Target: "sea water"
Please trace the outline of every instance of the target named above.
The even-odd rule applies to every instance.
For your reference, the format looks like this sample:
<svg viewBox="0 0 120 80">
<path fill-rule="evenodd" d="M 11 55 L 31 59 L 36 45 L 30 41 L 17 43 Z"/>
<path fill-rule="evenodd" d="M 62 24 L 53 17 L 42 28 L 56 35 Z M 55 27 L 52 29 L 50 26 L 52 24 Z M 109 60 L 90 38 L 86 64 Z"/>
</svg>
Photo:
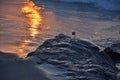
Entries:
<svg viewBox="0 0 120 80">
<path fill-rule="evenodd" d="M 1 0 L 0 7 L 0 51 L 8 52 L 17 54 L 21 57 L 25 57 L 28 53 L 36 49 L 43 42 L 48 39 L 52 38 L 56 35 L 60 33 L 62 33 L 68 35 L 72 37 L 71 33 L 76 31 L 76 38 L 82 38 L 90 40 L 94 40 L 109 39 L 109 38 L 116 39 L 120 39 L 120 4 L 119 6 L 120 1 L 118 0 L 33 0 L 34 4 L 40 8 L 40 15 L 42 16 L 42 20 L 41 24 L 36 27 L 38 28 L 31 27 L 28 22 L 30 20 L 21 12 L 21 8 L 22 8 L 24 3 L 28 1 L 24 0 L 16 0 L 12 1 L 6 0 L 7 1 Z"/>
</svg>

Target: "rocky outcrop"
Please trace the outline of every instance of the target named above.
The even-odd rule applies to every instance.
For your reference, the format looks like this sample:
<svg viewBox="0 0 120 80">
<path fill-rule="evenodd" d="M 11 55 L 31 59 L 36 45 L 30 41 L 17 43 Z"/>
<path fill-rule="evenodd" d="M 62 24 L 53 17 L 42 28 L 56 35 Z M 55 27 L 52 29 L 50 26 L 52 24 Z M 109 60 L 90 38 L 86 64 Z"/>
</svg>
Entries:
<svg viewBox="0 0 120 80">
<path fill-rule="evenodd" d="M 61 34 L 60 34 L 53 39 L 51 39 L 46 41 L 33 52 L 29 54 L 28 53 L 28 57 L 34 57 L 32 56 L 38 57 L 41 61 L 42 62 L 38 65 L 42 65 L 41 68 L 42 66 L 42 70 L 44 68 L 46 72 L 46 70 L 48 70 L 45 66 L 46 64 L 47 66 L 49 65 L 53 67 L 50 67 L 60 71 L 62 73 L 58 74 L 57 73 L 56 71 L 55 74 L 57 74 L 52 76 L 56 76 L 58 76 L 53 79 L 51 80 L 60 80 L 56 78 L 59 76 L 63 78 L 61 80 L 112 80 L 116 80 L 117 69 L 114 66 L 114 64 L 110 58 L 107 54 L 103 53 L 100 52 L 98 47 L 92 43 L 88 41 L 76 39 L 74 37 L 74 39 L 68 36 Z M 50 73 L 51 69 L 49 72 Z M 45 64 L 43 65 L 42 64 Z"/>
<path fill-rule="evenodd" d="M 104 52 L 108 54 L 111 58 L 112 59 L 115 61 L 119 61 L 118 60 L 120 61 L 120 43 L 115 43 L 117 44 L 112 44 L 111 46 L 106 48 L 104 51 Z"/>
</svg>

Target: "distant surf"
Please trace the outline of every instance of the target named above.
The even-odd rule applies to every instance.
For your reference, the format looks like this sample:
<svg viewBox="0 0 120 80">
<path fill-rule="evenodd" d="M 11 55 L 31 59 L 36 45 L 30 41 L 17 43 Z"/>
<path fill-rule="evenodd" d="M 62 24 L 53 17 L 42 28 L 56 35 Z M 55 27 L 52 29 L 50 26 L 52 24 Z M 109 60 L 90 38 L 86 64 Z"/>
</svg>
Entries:
<svg viewBox="0 0 120 80">
<path fill-rule="evenodd" d="M 108 10 L 116 11 L 120 11 L 120 0 L 54 0 L 57 1 L 61 1 L 73 3 L 81 3 L 92 4 L 96 7 L 102 8 Z"/>
</svg>

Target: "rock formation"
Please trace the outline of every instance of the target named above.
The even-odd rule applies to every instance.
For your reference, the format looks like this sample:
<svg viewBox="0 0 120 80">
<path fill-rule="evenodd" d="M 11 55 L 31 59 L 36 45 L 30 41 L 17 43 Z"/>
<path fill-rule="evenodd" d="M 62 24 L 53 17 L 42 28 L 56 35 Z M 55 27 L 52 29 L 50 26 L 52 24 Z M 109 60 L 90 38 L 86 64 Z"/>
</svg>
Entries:
<svg viewBox="0 0 120 80">
<path fill-rule="evenodd" d="M 105 52 L 115 61 L 120 61 L 120 43 L 115 43 L 117 44 L 113 44 L 109 47 L 108 47 L 103 51 Z"/>
<path fill-rule="evenodd" d="M 45 71 L 49 70 L 47 74 L 45 74 L 49 76 L 47 77 L 51 77 L 51 80 L 116 80 L 117 69 L 116 68 L 114 65 L 114 64 L 108 55 L 102 52 L 100 52 L 98 47 L 94 44 L 88 41 L 72 38 L 68 36 L 61 34 L 60 34 L 53 39 L 51 39 L 46 41 L 33 52 L 27 55 L 29 56 L 26 57 L 37 57 L 41 60 L 40 61 L 38 65 L 40 65 L 39 68 L 40 68 L 44 71 L 45 68 Z M 51 69 L 53 68 L 53 70 L 57 70 L 60 72 L 55 72 L 55 74 L 49 69 L 44 66 L 52 66 Z"/>
</svg>

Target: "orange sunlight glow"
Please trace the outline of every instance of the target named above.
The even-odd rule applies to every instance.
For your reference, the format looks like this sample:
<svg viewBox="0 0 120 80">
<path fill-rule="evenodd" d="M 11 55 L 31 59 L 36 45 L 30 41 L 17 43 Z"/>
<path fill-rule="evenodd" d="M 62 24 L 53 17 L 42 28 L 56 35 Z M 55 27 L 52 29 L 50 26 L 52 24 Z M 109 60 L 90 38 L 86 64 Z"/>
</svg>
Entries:
<svg viewBox="0 0 120 80">
<path fill-rule="evenodd" d="M 42 17 L 40 13 L 40 10 L 41 8 L 35 5 L 32 1 L 27 1 L 29 2 L 26 2 L 23 6 L 21 10 L 24 15 L 25 13 L 25 15 L 28 19 L 28 23 L 30 26 L 29 31 L 30 29 L 30 35 L 33 37 L 35 37 L 37 33 L 38 34 L 39 33 L 37 29 L 39 25 L 40 26 L 42 22 Z"/>
<path fill-rule="evenodd" d="M 15 53 L 16 52 L 19 52 L 19 55 L 18 53 L 19 57 L 21 57 L 22 58 L 26 56 L 28 54 L 24 54 L 27 52 L 32 50 L 33 49 L 35 48 L 33 47 L 28 47 L 27 45 L 30 43 L 34 42 L 36 40 L 36 36 L 41 33 L 40 30 L 39 30 L 42 23 L 41 8 L 37 6 L 30 0 L 26 0 L 22 6 L 21 8 L 21 12 L 25 17 L 26 18 L 25 21 L 30 26 L 27 26 L 27 29 L 25 33 L 29 33 L 27 34 L 25 34 L 25 39 L 24 39 L 22 43 L 18 48 L 20 49 L 16 49 Z M 30 36 L 30 38 L 26 37 L 26 36 Z"/>
</svg>

